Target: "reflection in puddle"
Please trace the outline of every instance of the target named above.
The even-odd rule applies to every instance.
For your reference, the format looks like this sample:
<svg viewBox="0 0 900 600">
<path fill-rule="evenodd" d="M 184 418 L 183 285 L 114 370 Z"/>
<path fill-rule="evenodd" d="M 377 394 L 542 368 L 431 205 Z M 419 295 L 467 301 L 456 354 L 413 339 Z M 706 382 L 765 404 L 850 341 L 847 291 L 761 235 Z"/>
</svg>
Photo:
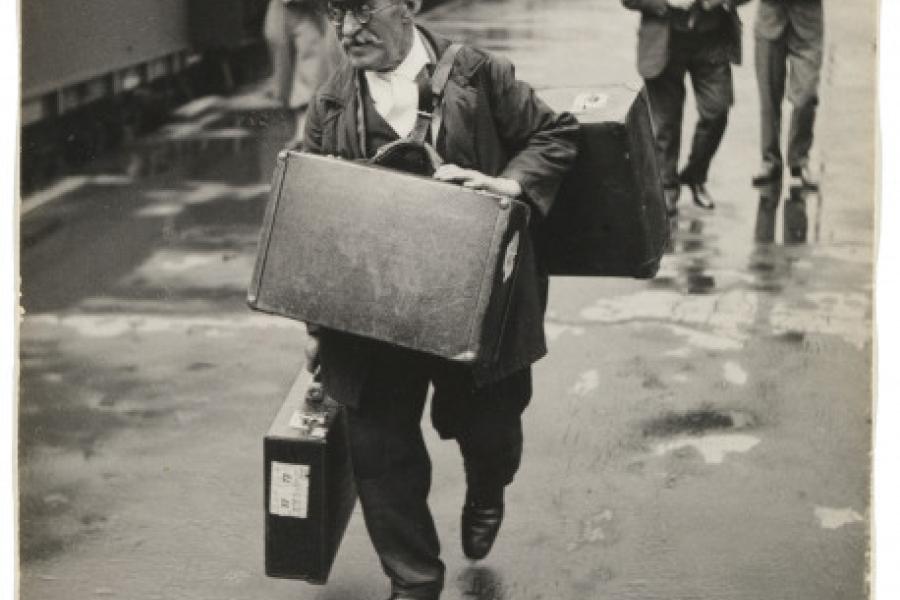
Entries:
<svg viewBox="0 0 900 600">
<path fill-rule="evenodd" d="M 686 269 L 687 288 L 688 294 L 706 294 L 714 291 L 716 283 L 715 278 L 704 271 L 707 267 L 705 261 L 696 261 Z"/>
<path fill-rule="evenodd" d="M 744 434 L 719 434 L 699 437 L 683 437 L 657 444 L 654 448 L 655 455 L 663 455 L 670 452 L 687 448 L 693 448 L 699 452 L 707 464 L 722 464 L 726 456 L 731 453 L 745 453 L 759 444 L 760 438 Z"/>
<path fill-rule="evenodd" d="M 871 297 L 863 293 L 818 292 L 807 294 L 799 301 L 778 300 L 772 309 L 770 316 L 770 325 L 775 335 L 802 332 L 832 335 L 837 336 L 861 349 L 872 340 L 871 315 Z"/>
<path fill-rule="evenodd" d="M 756 318 L 758 302 L 754 293 L 738 289 L 719 294 L 689 296 L 673 291 L 651 290 L 612 299 L 598 300 L 594 305 L 581 311 L 581 317 L 588 321 L 600 323 L 633 323 L 637 321 L 655 321 L 680 337 L 685 337 L 690 345 L 716 350 L 739 349 L 749 334 L 749 328 Z"/>
</svg>

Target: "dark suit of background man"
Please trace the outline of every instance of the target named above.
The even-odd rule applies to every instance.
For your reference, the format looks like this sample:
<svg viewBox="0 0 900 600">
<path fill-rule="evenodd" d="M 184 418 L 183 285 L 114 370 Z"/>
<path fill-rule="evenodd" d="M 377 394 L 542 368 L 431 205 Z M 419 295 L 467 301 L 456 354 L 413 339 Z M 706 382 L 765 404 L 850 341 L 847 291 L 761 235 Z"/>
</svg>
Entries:
<svg viewBox="0 0 900 600">
<path fill-rule="evenodd" d="M 334 331 L 320 331 L 320 351 L 313 342 L 308 353 L 313 362 L 319 358 L 324 389 L 347 408 L 350 447 L 356 484 L 367 529 L 392 588 L 392 600 L 437 600 L 443 587 L 444 571 L 436 529 L 427 502 L 431 479 L 431 466 L 420 425 L 429 383 L 433 385 L 431 420 L 441 437 L 455 439 L 461 451 L 467 487 L 460 526 L 464 553 L 473 560 L 486 556 L 500 527 L 504 506 L 504 490 L 518 470 L 523 444 L 521 414 L 532 396 L 531 364 L 547 353 L 542 323 L 547 291 L 547 277 L 528 235 L 520 241 L 518 273 L 497 362 L 473 371 L 459 364 Z M 575 160 L 579 125 L 572 115 L 554 113 L 525 82 L 517 80 L 509 60 L 464 45 L 455 56 L 443 96 L 442 120 L 431 127 L 436 150 L 445 161 L 434 177 L 520 199 L 532 208 L 532 228 L 549 212 L 562 179 Z M 451 48 L 450 41 L 414 24 L 421 0 L 331 0 L 327 9 L 347 57 L 347 63 L 319 89 L 309 109 L 304 147 L 308 152 L 358 159 L 372 157 L 379 147 L 407 136 L 414 127 L 422 74 L 429 72 Z"/>
<path fill-rule="evenodd" d="M 638 49 L 638 71 L 645 81 L 657 130 L 657 141 L 662 177 L 670 212 L 674 212 L 681 184 L 689 186 L 696 205 L 709 209 L 714 208 L 714 202 L 705 185 L 710 164 L 725 132 L 729 110 L 733 102 L 731 63 L 739 64 L 741 59 L 741 23 L 734 7 L 749 0 L 622 0 L 624 7 L 641 12 Z M 697 124 L 687 165 L 678 173 L 678 167 L 685 91 L 684 78 L 689 72 L 700 118 Z"/>
<path fill-rule="evenodd" d="M 788 97 L 793 106 L 787 148 L 787 160 L 792 176 L 806 187 L 816 187 L 808 167 L 809 154 L 813 141 L 813 129 L 818 97 L 819 74 L 822 63 L 824 22 L 822 0 L 760 0 L 755 25 L 755 64 L 760 97 L 762 170 L 754 179 L 754 184 L 759 185 L 781 178 L 783 162 L 780 146 L 781 112 L 787 74 L 790 66 Z"/>
</svg>

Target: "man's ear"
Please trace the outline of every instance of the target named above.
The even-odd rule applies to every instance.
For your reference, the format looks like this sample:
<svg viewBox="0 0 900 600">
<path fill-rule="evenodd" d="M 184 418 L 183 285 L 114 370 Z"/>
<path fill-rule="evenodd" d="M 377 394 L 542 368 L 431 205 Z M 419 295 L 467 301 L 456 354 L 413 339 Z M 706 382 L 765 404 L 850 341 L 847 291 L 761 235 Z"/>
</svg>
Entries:
<svg viewBox="0 0 900 600">
<path fill-rule="evenodd" d="M 422 0 L 402 0 L 402 2 L 407 9 L 406 13 L 410 18 L 418 14 L 421 8 L 422 4 Z"/>
</svg>

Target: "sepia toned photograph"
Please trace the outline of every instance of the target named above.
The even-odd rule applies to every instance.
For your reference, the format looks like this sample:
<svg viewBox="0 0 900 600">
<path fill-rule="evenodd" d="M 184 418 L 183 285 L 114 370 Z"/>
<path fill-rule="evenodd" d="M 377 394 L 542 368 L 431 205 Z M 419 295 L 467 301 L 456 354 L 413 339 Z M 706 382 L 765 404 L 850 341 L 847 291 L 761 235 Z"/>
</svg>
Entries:
<svg viewBox="0 0 900 600">
<path fill-rule="evenodd" d="M 16 594 L 20 600 L 110 599 L 425 600 L 868 600 L 872 593 L 875 272 L 881 171 L 878 123 L 879 4 L 868 0 L 21 0 L 17 184 L 18 362 L 15 428 Z"/>
</svg>

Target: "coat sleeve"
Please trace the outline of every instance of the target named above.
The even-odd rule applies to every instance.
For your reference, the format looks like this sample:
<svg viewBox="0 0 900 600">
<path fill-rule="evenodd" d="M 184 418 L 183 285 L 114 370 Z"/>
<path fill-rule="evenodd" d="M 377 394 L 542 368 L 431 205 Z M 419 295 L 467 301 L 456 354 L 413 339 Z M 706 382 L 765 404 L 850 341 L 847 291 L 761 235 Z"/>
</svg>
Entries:
<svg viewBox="0 0 900 600">
<path fill-rule="evenodd" d="M 563 177 L 574 164 L 577 152 L 578 122 L 570 113 L 556 113 L 537 97 L 530 85 L 515 79 L 514 68 L 508 60 L 493 56 L 487 62 L 490 78 L 489 92 L 491 107 L 498 134 L 511 157 L 500 176 L 517 181 L 522 186 L 526 202 L 545 216 L 549 212 Z"/>
<path fill-rule="evenodd" d="M 317 94 L 308 106 L 305 124 L 303 146 L 303 151 L 315 154 L 322 154 L 322 139 L 323 135 L 322 118 L 322 107 Z"/>
<path fill-rule="evenodd" d="M 621 0 L 624 7 L 629 9 L 651 14 L 662 17 L 668 13 L 669 7 L 666 0 Z"/>
</svg>

